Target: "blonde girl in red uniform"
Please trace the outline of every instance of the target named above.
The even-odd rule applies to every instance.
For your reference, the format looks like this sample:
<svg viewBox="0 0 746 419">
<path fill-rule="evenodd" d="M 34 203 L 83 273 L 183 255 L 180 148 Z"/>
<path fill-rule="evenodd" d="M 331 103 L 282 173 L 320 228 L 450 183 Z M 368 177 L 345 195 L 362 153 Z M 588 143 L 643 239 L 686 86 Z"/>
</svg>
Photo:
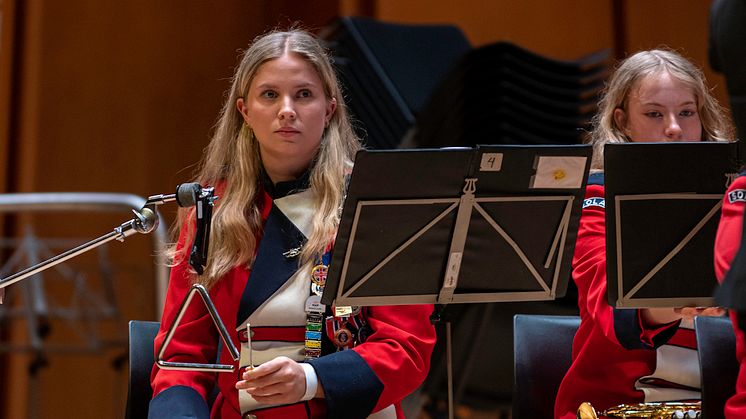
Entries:
<svg viewBox="0 0 746 419">
<path fill-rule="evenodd" d="M 340 316 L 318 304 L 343 199 L 345 186 L 359 142 L 350 125 L 344 99 L 326 53 L 312 34 L 299 30 L 264 34 L 253 42 L 237 68 L 220 118 L 195 180 L 204 185 L 215 185 L 219 198 L 215 206 L 207 267 L 203 276 L 197 276 L 185 262 L 194 233 L 192 212 L 181 213 L 181 233 L 173 252 L 174 260 L 160 331 L 154 346 L 158 351 L 183 299 L 195 281 L 206 286 L 236 346 L 241 348 L 241 358 L 236 364 L 225 349 L 218 353 L 218 334 L 204 308 L 195 303 L 187 310 L 167 348 L 165 361 L 212 364 L 217 356 L 222 364 L 234 364 L 237 372 L 220 374 L 152 369 L 153 398 L 149 414 L 151 418 L 403 418 L 400 401 L 425 379 L 436 337 L 429 319 L 432 305 L 354 308 Z M 217 397 L 210 409 L 207 403 L 217 380 Z M 252 325 L 250 337 L 246 324 Z"/>
<path fill-rule="evenodd" d="M 603 174 L 603 145 L 610 142 L 638 142 L 725 141 L 732 138 L 733 130 L 723 111 L 709 92 L 702 72 L 686 59 L 674 51 L 658 49 L 636 53 L 622 62 L 609 80 L 595 117 L 591 142 L 594 146 L 594 156 L 582 214 L 573 263 L 573 278 L 578 287 L 581 324 L 573 342 L 573 362 L 562 382 L 555 403 L 555 418 L 573 419 L 581 402 L 589 402 L 599 411 L 616 405 L 655 401 L 700 399 L 696 345 L 691 323 L 694 315 L 721 315 L 720 309 L 616 309 L 607 303 L 605 228 Z"/>
</svg>

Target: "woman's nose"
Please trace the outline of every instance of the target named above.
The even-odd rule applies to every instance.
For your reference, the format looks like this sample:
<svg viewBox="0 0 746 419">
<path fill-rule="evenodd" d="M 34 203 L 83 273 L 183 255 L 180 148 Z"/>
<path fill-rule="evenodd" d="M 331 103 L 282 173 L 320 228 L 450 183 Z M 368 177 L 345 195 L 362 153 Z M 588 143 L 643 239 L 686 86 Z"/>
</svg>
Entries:
<svg viewBox="0 0 746 419">
<path fill-rule="evenodd" d="M 665 134 L 666 138 L 673 140 L 679 140 L 682 135 L 682 130 L 676 118 L 672 117 L 667 121 L 664 134 Z"/>
<path fill-rule="evenodd" d="M 278 116 L 280 120 L 287 119 L 296 119 L 296 114 L 293 101 L 289 98 L 285 98 L 282 102 L 280 110 Z"/>
</svg>

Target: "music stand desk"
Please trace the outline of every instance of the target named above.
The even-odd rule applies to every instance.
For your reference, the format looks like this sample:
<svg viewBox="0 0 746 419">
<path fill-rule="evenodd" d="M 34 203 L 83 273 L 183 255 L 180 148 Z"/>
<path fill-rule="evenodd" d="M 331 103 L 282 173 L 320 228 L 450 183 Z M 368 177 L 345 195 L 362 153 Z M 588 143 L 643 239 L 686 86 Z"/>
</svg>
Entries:
<svg viewBox="0 0 746 419">
<path fill-rule="evenodd" d="M 606 144 L 604 153 L 607 242 L 607 269 L 608 297 L 610 305 L 622 308 L 713 306 L 712 294 L 717 284 L 714 272 L 713 255 L 714 243 L 724 191 L 738 169 L 736 143 L 716 142 L 699 142 L 695 143 L 622 143 Z"/>
<path fill-rule="evenodd" d="M 570 275 L 570 267 L 590 159 L 591 147 L 583 145 L 561 146 L 513 146 L 507 145 L 470 148 L 370 151 L 360 151 L 350 181 L 322 302 L 337 305 L 379 305 L 547 300 L 564 295 Z"/>
</svg>

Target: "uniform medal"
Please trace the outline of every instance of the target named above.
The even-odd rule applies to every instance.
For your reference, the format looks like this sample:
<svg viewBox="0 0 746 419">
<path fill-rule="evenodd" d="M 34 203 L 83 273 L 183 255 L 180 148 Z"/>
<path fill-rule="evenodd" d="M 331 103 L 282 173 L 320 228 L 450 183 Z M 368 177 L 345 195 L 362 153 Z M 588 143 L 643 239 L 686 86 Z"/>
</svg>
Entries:
<svg viewBox="0 0 746 419">
<path fill-rule="evenodd" d="M 340 319 L 333 316 L 328 316 L 326 319 L 326 331 L 328 336 L 336 346 L 342 350 L 347 349 L 353 346 L 354 336 L 350 329 L 346 327 L 346 319 Z"/>
<path fill-rule="evenodd" d="M 335 346 L 342 348 L 346 348 L 351 346 L 353 339 L 352 332 L 344 326 L 338 329 L 334 334 L 334 342 Z"/>
</svg>

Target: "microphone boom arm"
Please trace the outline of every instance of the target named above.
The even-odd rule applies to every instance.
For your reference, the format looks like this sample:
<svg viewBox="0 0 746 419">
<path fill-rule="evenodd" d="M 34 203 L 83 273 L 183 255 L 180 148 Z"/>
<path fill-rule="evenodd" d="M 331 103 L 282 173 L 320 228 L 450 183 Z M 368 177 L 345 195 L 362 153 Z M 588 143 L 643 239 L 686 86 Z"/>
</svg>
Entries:
<svg viewBox="0 0 746 419">
<path fill-rule="evenodd" d="M 116 227 L 113 231 L 35 265 L 0 280 L 0 305 L 2 301 L 2 292 L 6 287 L 68 260 L 113 240 L 124 242 L 125 238 L 137 233 L 147 234 L 158 228 L 159 220 L 155 207 L 164 203 L 177 200 L 177 194 L 164 194 L 149 196 L 140 211 L 132 210 L 136 217 Z"/>
</svg>

